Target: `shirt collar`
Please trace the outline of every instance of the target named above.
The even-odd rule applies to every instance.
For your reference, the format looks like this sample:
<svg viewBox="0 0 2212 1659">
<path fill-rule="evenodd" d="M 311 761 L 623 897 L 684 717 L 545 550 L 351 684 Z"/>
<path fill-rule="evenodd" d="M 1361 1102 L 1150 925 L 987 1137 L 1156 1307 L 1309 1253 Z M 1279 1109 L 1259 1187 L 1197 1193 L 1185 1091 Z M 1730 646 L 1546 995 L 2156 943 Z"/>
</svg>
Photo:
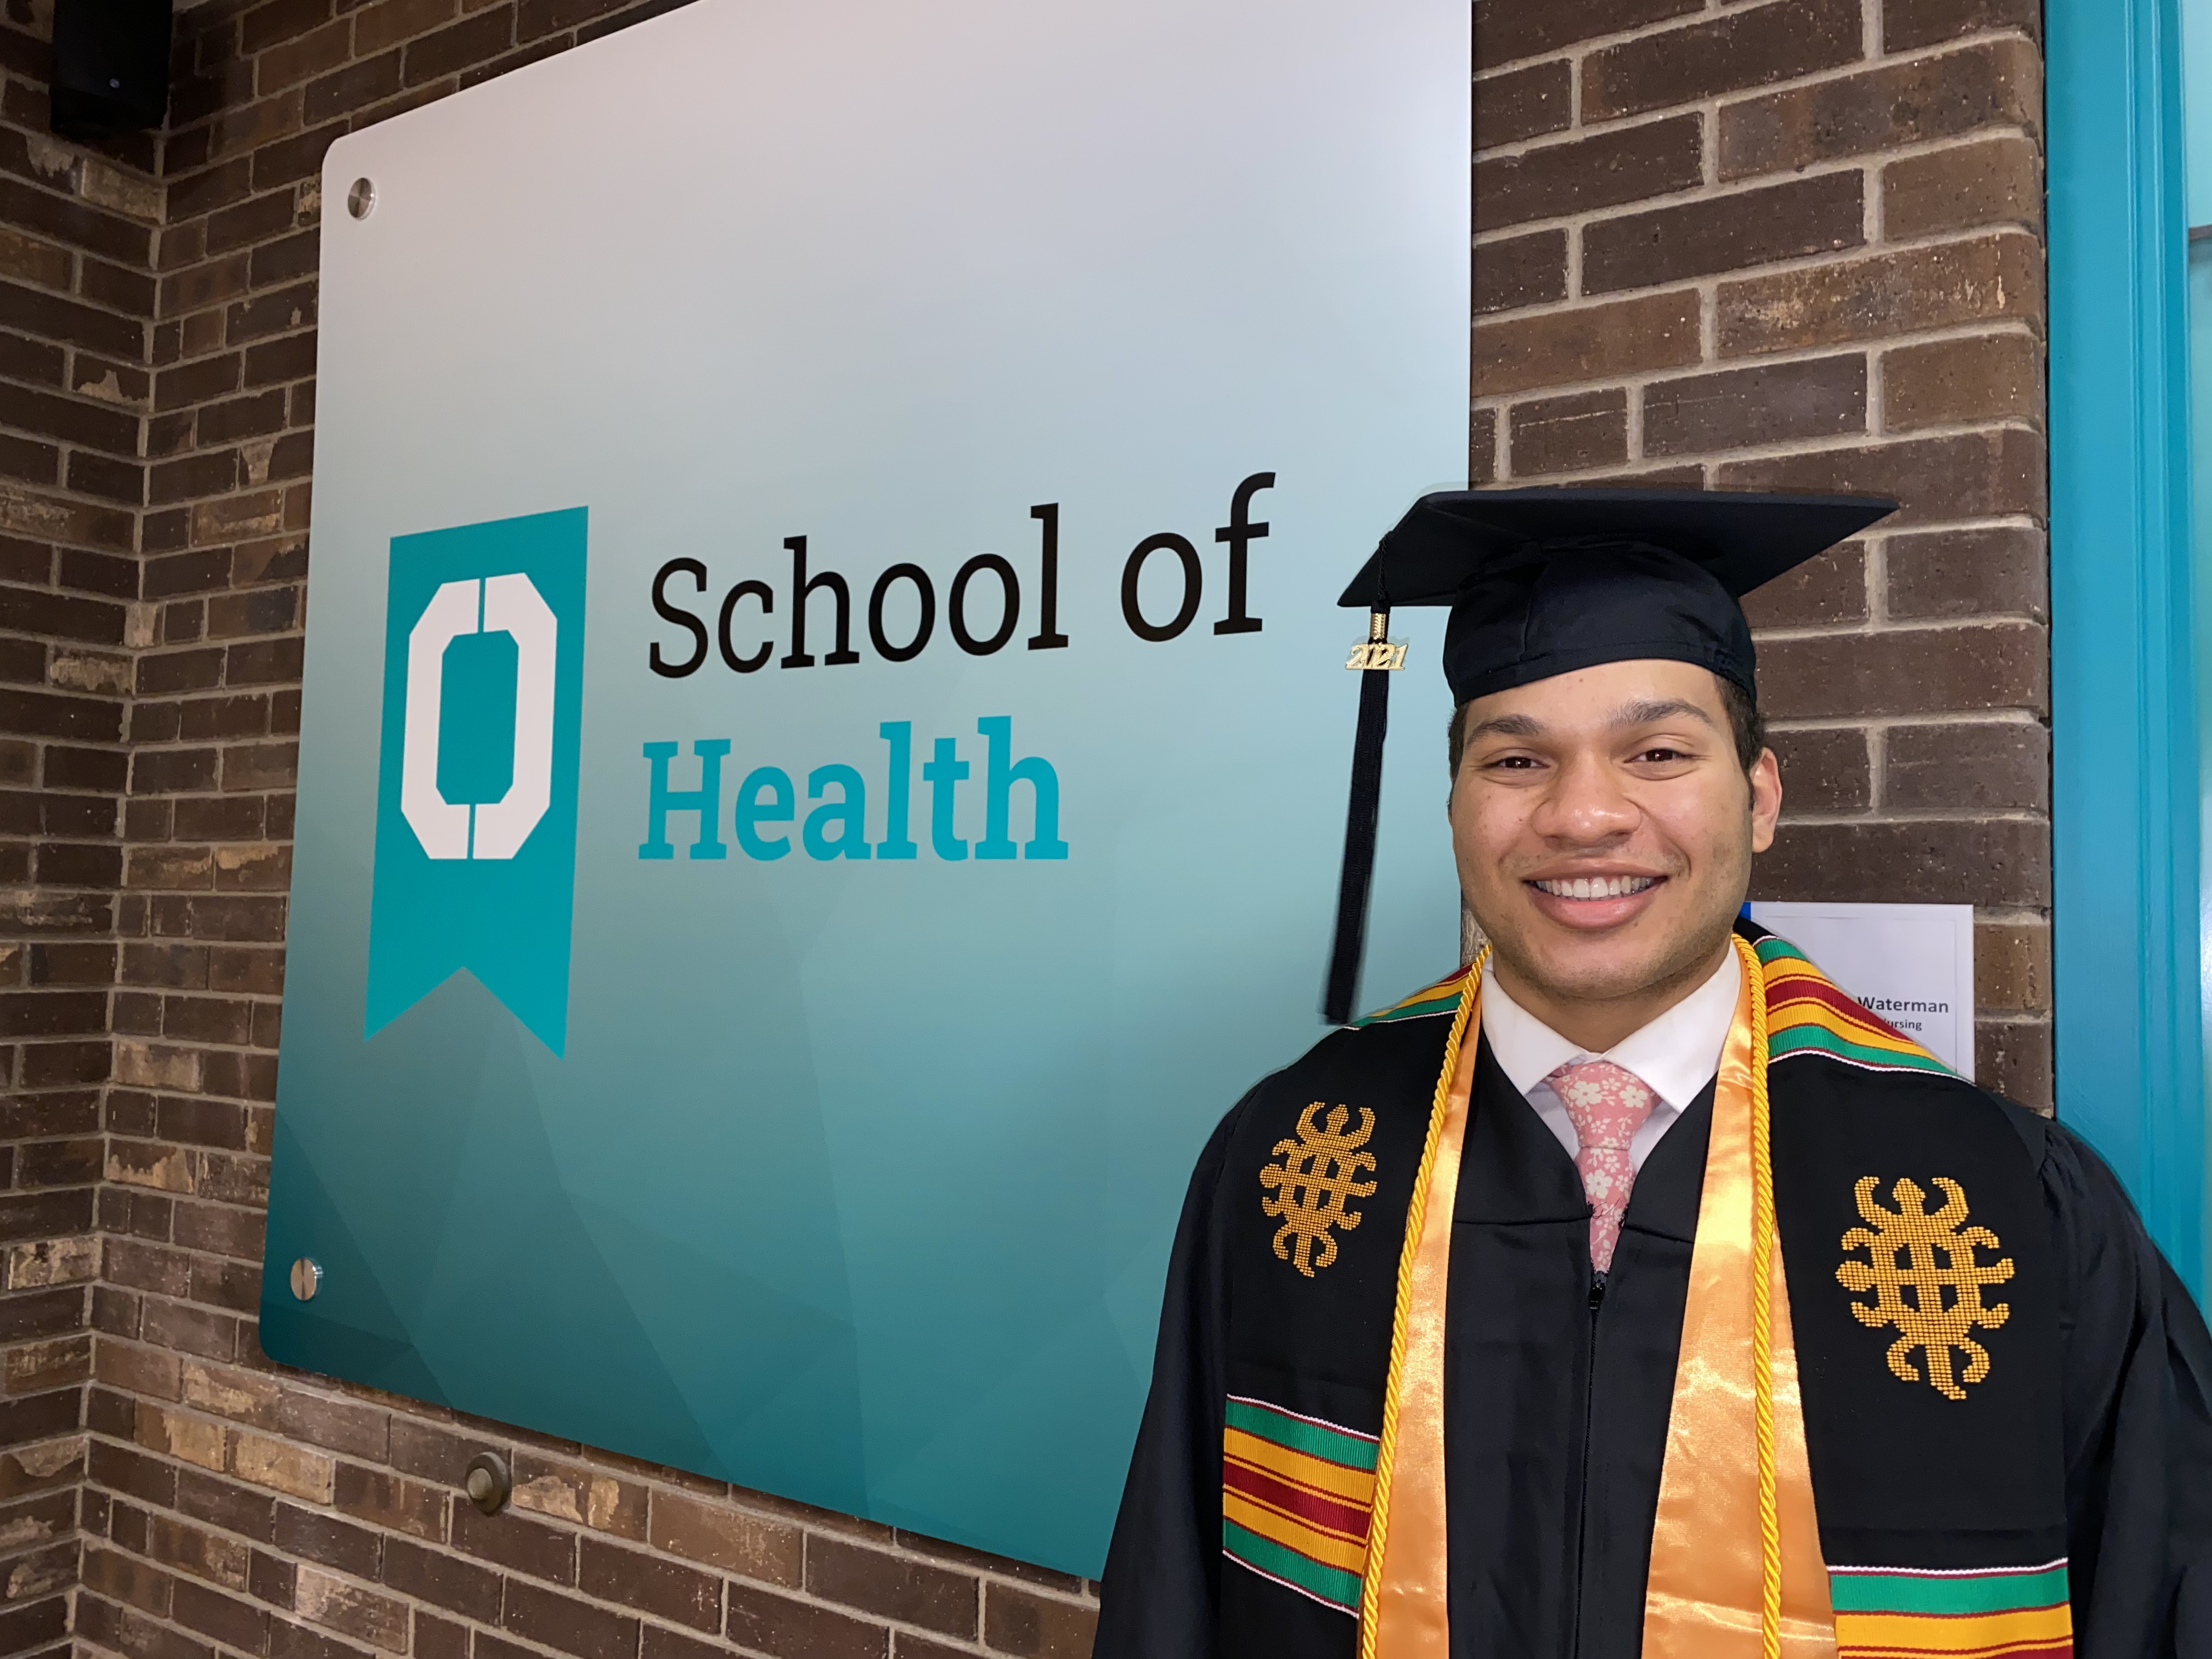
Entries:
<svg viewBox="0 0 2212 1659">
<path fill-rule="evenodd" d="M 1636 1075 L 1675 1111 L 1684 1111 L 1715 1074 L 1740 999 L 1741 968 L 1732 947 L 1717 969 L 1699 988 L 1601 1056 L 1580 1048 L 1517 1005 L 1491 975 L 1481 987 L 1481 1027 L 1494 1057 L 1514 1086 L 1525 1097 L 1562 1064 L 1602 1057 Z"/>
</svg>

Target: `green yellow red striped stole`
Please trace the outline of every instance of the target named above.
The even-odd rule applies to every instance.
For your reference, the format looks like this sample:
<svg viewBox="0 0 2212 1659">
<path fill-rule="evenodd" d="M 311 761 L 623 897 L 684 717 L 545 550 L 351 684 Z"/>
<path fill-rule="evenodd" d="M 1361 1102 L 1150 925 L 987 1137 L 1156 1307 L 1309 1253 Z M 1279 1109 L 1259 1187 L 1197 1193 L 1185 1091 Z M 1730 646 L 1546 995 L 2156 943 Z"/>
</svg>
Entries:
<svg viewBox="0 0 2212 1659">
<path fill-rule="evenodd" d="M 1361 1017 L 1352 1023 L 1354 1029 L 1432 1015 L 1451 1015 L 1456 1012 L 1468 969 L 1464 964 L 1445 978 L 1424 988 L 1382 1011 Z"/>
<path fill-rule="evenodd" d="M 1373 1437 L 1245 1397 L 1231 1395 L 1226 1400 L 1224 1443 L 1223 1547 L 1228 1559 L 1303 1595 L 1355 1617 L 1358 1611 L 1378 1442 Z"/>
<path fill-rule="evenodd" d="M 1960 1571 L 1831 1567 L 1829 1575 L 1839 1659 L 2068 1659 L 2073 1653 L 2067 1563 L 2063 1559 L 2039 1566 Z"/>
<path fill-rule="evenodd" d="M 1865 1070 L 1922 1072 L 1948 1076 L 1950 1070 L 1933 1055 L 1844 994 L 1790 942 L 1771 934 L 1754 942 L 1766 983 L 1770 1065 L 1796 1056 L 1819 1055 Z"/>
</svg>

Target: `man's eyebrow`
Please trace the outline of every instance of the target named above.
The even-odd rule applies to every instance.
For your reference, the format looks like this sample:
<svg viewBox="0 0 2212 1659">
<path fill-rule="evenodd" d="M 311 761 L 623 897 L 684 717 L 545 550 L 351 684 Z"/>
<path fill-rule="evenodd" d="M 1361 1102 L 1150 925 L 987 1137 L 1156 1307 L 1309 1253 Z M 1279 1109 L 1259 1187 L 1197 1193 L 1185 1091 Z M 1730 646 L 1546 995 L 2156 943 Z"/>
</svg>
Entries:
<svg viewBox="0 0 2212 1659">
<path fill-rule="evenodd" d="M 1695 703 L 1680 699 L 1641 700 L 1625 705 L 1614 714 L 1612 723 L 1616 726 L 1630 726 L 1656 724 L 1686 715 L 1717 729 L 1717 723 L 1710 714 Z"/>
<path fill-rule="evenodd" d="M 1496 736 L 1521 738 L 1531 738 L 1540 736 L 1545 729 L 1541 723 L 1526 714 L 1509 714 L 1491 718 L 1471 726 L 1464 734 L 1464 741 L 1471 744 L 1481 737 Z"/>
</svg>

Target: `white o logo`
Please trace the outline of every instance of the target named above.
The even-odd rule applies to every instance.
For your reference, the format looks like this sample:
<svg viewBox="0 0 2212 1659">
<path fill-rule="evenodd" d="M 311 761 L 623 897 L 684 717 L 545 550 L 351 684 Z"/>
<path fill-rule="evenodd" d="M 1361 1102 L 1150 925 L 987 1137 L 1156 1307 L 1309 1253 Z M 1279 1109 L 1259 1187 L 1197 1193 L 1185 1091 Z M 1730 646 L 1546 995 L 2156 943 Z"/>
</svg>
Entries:
<svg viewBox="0 0 2212 1659">
<path fill-rule="evenodd" d="M 508 860 L 515 856 L 549 807 L 550 797 L 557 620 L 526 574 L 448 582 L 438 588 L 409 636 L 401 787 L 401 810 L 428 856 L 434 860 Z M 475 806 L 446 801 L 437 783 L 444 653 L 453 640 L 480 632 L 510 634 L 518 650 L 515 723 L 511 784 L 500 801 Z"/>
</svg>

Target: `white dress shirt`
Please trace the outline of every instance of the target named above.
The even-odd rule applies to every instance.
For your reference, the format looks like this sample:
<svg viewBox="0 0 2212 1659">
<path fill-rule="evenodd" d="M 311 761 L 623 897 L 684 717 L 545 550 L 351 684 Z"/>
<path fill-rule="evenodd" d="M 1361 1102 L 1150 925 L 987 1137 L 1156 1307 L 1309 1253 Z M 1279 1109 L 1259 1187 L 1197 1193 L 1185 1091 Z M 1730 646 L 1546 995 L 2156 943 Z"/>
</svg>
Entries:
<svg viewBox="0 0 2212 1659">
<path fill-rule="evenodd" d="M 1740 998 L 1741 969 L 1733 947 L 1712 975 L 1692 994 L 1601 1055 L 1580 1048 L 1515 1003 L 1493 975 L 1486 975 L 1480 994 L 1481 1028 L 1497 1062 L 1573 1158 L 1580 1140 L 1565 1105 L 1546 1079 L 1563 1064 L 1602 1058 L 1634 1074 L 1655 1091 L 1660 1103 L 1634 1133 L 1630 1150 L 1632 1166 L 1638 1171 L 1667 1131 L 1715 1076 Z"/>
</svg>

